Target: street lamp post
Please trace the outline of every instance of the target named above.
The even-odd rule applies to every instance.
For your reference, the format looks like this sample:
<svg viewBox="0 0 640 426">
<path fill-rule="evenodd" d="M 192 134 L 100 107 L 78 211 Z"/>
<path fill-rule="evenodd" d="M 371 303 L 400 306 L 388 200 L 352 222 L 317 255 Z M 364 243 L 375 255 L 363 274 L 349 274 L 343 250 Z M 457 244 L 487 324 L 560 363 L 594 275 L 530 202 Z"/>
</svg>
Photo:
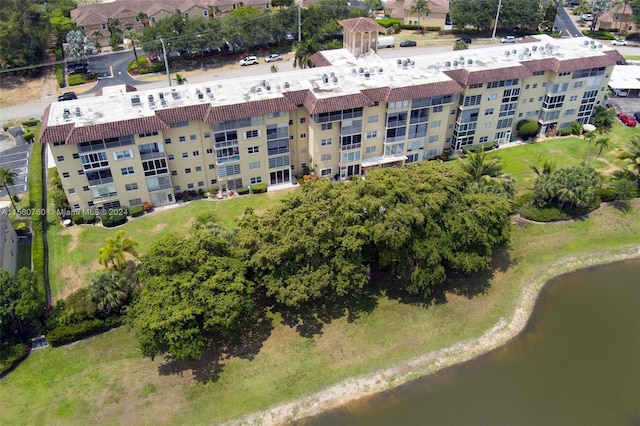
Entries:
<svg viewBox="0 0 640 426">
<path fill-rule="evenodd" d="M 499 0 L 494 26 L 492 37 L 494 39 L 495 39 L 498 22 L 500 12 L 501 8 L 501 4 L 502 0 Z"/>
<path fill-rule="evenodd" d="M 165 39 L 161 37 L 159 39 L 162 45 L 164 60 L 166 72 L 168 80 L 169 87 L 171 87 L 172 86 L 170 74 L 169 69 L 167 54 L 165 45 L 164 40 Z"/>
</svg>

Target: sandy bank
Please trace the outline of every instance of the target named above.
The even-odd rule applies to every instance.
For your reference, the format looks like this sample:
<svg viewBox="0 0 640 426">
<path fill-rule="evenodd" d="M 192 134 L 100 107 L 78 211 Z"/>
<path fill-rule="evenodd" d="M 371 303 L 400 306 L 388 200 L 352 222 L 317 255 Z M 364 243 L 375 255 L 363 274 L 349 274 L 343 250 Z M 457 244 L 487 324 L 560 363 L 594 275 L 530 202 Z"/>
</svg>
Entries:
<svg viewBox="0 0 640 426">
<path fill-rule="evenodd" d="M 531 314 L 540 291 L 549 280 L 557 276 L 583 268 L 624 260 L 640 258 L 640 244 L 615 250 L 589 254 L 561 259 L 551 265 L 539 268 L 535 275 L 522 284 L 516 307 L 510 316 L 501 318 L 494 326 L 478 338 L 460 342 L 449 347 L 427 353 L 395 366 L 360 376 L 346 379 L 318 392 L 272 408 L 265 411 L 253 413 L 241 419 L 231 422 L 230 425 L 247 424 L 282 424 L 313 415 L 344 404 L 350 401 L 392 388 L 419 377 L 431 374 L 443 368 L 469 360 L 503 345 L 523 330 Z"/>
</svg>

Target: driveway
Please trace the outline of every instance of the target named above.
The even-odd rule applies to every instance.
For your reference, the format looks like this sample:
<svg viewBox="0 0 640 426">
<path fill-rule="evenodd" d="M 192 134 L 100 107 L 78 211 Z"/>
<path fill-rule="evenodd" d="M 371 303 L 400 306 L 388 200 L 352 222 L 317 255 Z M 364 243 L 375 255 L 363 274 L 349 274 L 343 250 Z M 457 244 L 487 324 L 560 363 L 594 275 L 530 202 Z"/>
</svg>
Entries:
<svg viewBox="0 0 640 426">
<path fill-rule="evenodd" d="M 617 105 L 617 110 L 625 113 L 632 114 L 636 112 L 640 111 L 640 98 L 620 97 L 609 97 L 606 102 L 608 104 L 613 104 Z"/>
</svg>

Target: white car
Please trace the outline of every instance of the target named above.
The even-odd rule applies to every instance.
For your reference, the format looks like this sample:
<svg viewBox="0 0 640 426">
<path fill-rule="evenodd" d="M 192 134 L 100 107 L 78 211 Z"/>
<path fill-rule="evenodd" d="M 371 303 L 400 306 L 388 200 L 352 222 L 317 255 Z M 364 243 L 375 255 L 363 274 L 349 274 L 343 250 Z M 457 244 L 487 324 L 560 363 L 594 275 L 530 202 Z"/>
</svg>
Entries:
<svg viewBox="0 0 640 426">
<path fill-rule="evenodd" d="M 612 42 L 611 44 L 615 46 L 626 46 L 627 44 L 627 40 L 617 39 L 613 41 Z"/>
<path fill-rule="evenodd" d="M 270 62 L 279 61 L 283 60 L 283 56 L 280 54 L 273 53 L 264 58 L 265 62 Z"/>
<path fill-rule="evenodd" d="M 583 21 L 593 21 L 593 19 L 594 19 L 592 14 L 583 14 L 581 18 L 582 18 Z"/>
<path fill-rule="evenodd" d="M 508 36 L 501 38 L 500 42 L 503 43 L 515 43 L 517 39 L 516 37 L 512 35 L 508 35 Z"/>
<path fill-rule="evenodd" d="M 257 57 L 255 56 L 248 56 L 239 61 L 239 64 L 242 66 L 258 64 L 259 62 Z"/>
</svg>

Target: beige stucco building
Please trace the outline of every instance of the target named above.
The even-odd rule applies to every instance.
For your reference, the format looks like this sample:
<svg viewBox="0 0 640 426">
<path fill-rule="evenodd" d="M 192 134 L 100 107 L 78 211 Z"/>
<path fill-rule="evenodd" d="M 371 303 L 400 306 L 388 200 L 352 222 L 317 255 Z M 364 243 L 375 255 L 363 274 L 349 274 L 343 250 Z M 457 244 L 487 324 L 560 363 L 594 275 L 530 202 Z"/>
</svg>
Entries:
<svg viewBox="0 0 640 426">
<path fill-rule="evenodd" d="M 421 14 L 412 11 L 416 4 L 416 0 L 390 0 L 385 3 L 384 9 L 385 13 L 392 18 L 400 19 L 404 24 L 415 25 L 419 25 L 423 27 L 439 27 L 442 29 L 451 29 L 451 23 L 449 17 L 449 0 L 429 0 L 427 4 L 429 10 Z"/>
<path fill-rule="evenodd" d="M 12 204 L 8 201 L 0 201 L 0 268 L 8 271 L 13 274 L 17 273 L 18 250 L 18 237 L 11 223 L 8 215 Z"/>
<path fill-rule="evenodd" d="M 386 60 L 378 57 L 373 49 L 356 56 L 346 49 L 318 52 L 313 58 L 316 68 L 138 91 L 124 86 L 107 87 L 98 97 L 51 104 L 45 111 L 40 142 L 49 144 L 71 206 L 75 208 L 129 206 L 151 201 L 155 206 L 176 202 L 175 194 L 185 190 L 208 190 L 213 186 L 225 191 L 260 183 L 275 185 L 288 182 L 310 167 L 319 175 L 341 179 L 363 174 L 372 167 L 400 166 L 411 162 L 431 160 L 450 148 L 454 150 L 486 142 L 502 143 L 509 141 L 519 120 L 527 118 L 537 120 L 542 133 L 553 127 L 569 127 L 572 121 L 587 122 L 595 106 L 602 103 L 614 63 L 621 57 L 616 50 L 589 39 L 554 39 L 542 34 L 511 45 Z M 341 22 L 346 29 L 354 23 Z"/>
</svg>

